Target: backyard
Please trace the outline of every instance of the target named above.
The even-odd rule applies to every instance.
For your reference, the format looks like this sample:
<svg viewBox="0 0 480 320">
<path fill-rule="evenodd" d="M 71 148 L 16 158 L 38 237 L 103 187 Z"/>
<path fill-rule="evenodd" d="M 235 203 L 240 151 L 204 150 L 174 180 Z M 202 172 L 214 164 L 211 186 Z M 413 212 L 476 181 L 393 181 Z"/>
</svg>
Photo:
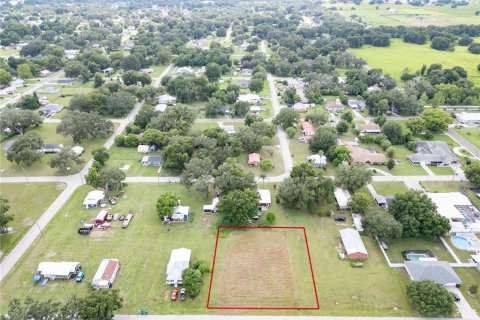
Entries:
<svg viewBox="0 0 480 320">
<path fill-rule="evenodd" d="M 29 229 L 59 195 L 66 186 L 61 183 L 5 183 L 0 185 L 0 192 L 1 196 L 9 201 L 10 209 L 8 213 L 12 215 L 14 219 L 9 223 L 9 227 L 13 228 L 13 232 L 0 235 L 0 260 L 11 251 Z"/>
<path fill-rule="evenodd" d="M 402 182 L 375 182 L 375 181 L 371 183 L 377 193 L 381 195 L 388 196 L 392 196 L 399 193 L 403 193 L 408 191 L 409 190 L 407 186 Z"/>
</svg>

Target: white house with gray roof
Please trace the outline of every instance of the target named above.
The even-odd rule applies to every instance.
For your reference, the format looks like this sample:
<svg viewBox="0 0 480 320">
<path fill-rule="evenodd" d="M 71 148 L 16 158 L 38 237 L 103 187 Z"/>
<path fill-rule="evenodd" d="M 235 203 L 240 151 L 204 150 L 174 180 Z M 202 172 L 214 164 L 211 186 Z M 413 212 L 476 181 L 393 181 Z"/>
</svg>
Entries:
<svg viewBox="0 0 480 320">
<path fill-rule="evenodd" d="M 455 286 L 463 282 L 461 280 L 447 261 L 405 261 L 405 267 L 408 274 L 413 281 L 419 281 L 430 280 L 439 284 L 446 286 Z"/>
<path fill-rule="evenodd" d="M 420 163 L 423 163 L 431 165 L 443 166 L 447 166 L 458 163 L 458 159 L 451 151 L 449 146 L 446 142 L 440 141 L 422 141 L 416 143 L 416 153 L 414 154 L 407 155 L 408 160 L 415 165 L 420 165 Z"/>
</svg>

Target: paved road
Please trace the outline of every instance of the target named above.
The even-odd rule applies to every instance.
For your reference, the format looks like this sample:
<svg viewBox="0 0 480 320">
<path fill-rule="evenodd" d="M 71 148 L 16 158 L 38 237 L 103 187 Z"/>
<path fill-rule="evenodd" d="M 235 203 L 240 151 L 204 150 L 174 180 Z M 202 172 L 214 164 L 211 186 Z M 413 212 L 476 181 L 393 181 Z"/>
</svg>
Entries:
<svg viewBox="0 0 480 320">
<path fill-rule="evenodd" d="M 42 78 L 39 82 L 32 85 L 31 87 L 26 90 L 13 95 L 13 96 L 6 100 L 1 103 L 0 104 L 0 109 L 5 108 L 8 104 L 12 104 L 17 102 L 22 96 L 26 95 L 31 94 L 50 81 L 58 79 L 63 73 L 62 71 L 58 71 L 45 78 Z"/>
<path fill-rule="evenodd" d="M 456 132 L 453 128 L 449 128 L 447 132 L 448 135 L 455 140 L 461 145 L 463 146 L 478 158 L 480 158 L 480 148 L 477 147 L 469 141 Z"/>
<path fill-rule="evenodd" d="M 33 225 L 22 239 L 0 264 L 0 282 L 4 278 L 40 234 L 42 229 L 43 230 L 55 215 L 64 205 L 77 188 L 84 183 L 82 176 L 86 175 L 94 160 L 90 160 L 79 173 L 74 175 L 61 177 L 28 177 L 28 181 L 26 177 L 0 177 L 0 182 L 48 182 L 57 181 L 67 183 L 67 187 L 38 220 L 37 224 Z M 108 149 L 113 145 L 115 137 L 121 134 L 129 123 L 133 122 L 136 115 L 144 104 L 143 100 L 131 111 L 127 117 L 119 120 L 119 125 L 103 146 Z M 160 78 L 167 74 L 171 65 L 161 74 Z"/>
</svg>

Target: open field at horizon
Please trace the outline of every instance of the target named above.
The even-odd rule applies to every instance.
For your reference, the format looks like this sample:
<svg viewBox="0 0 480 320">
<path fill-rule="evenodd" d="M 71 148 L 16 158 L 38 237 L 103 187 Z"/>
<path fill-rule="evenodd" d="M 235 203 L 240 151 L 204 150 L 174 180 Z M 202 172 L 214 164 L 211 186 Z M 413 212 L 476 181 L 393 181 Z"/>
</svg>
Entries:
<svg viewBox="0 0 480 320">
<path fill-rule="evenodd" d="M 471 54 L 466 47 L 456 46 L 454 52 L 433 50 L 429 43 L 422 45 L 406 43 L 401 39 L 392 39 L 390 47 L 374 47 L 369 45 L 365 45 L 361 48 L 347 50 L 356 56 L 365 59 L 372 68 L 381 68 L 383 72 L 389 74 L 401 84 L 400 78 L 405 68 L 407 68 L 412 72 L 420 70 L 423 64 L 430 65 L 436 63 L 442 64 L 444 68 L 451 68 L 455 66 L 461 66 L 468 72 L 468 79 L 478 85 L 480 84 L 480 72 L 476 68 L 480 61 L 479 55 Z"/>
</svg>

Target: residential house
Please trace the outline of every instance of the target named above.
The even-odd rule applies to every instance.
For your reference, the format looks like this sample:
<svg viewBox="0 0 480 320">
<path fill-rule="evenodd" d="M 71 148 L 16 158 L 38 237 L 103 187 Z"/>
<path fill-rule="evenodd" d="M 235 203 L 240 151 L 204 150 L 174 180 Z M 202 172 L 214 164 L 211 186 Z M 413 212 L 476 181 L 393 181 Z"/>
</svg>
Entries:
<svg viewBox="0 0 480 320">
<path fill-rule="evenodd" d="M 50 73 L 50 71 L 48 70 L 44 70 L 40 71 L 40 77 L 45 77 L 49 75 Z"/>
<path fill-rule="evenodd" d="M 148 145 L 138 145 L 137 148 L 137 152 L 142 153 L 148 153 L 150 148 L 150 146 Z"/>
<path fill-rule="evenodd" d="M 195 73 L 193 69 L 189 66 L 185 67 L 180 67 L 175 70 L 175 74 L 180 75 L 193 75 Z"/>
<path fill-rule="evenodd" d="M 189 216 L 189 206 L 178 206 L 173 208 L 173 212 L 171 217 L 172 221 L 187 221 Z"/>
<path fill-rule="evenodd" d="M 160 156 L 144 156 L 143 158 L 142 156 L 141 162 L 143 166 L 154 166 L 158 167 L 162 166 L 163 162 L 163 158 Z"/>
<path fill-rule="evenodd" d="M 39 113 L 47 118 L 49 118 L 55 114 L 58 113 L 63 110 L 63 106 L 62 106 L 58 104 L 49 103 L 39 109 Z"/>
<path fill-rule="evenodd" d="M 231 135 L 235 135 L 236 133 L 236 131 L 233 125 L 226 125 L 226 126 L 222 124 L 218 126 L 228 134 Z"/>
<path fill-rule="evenodd" d="M 348 106 L 352 109 L 362 111 L 366 108 L 366 105 L 364 101 L 360 100 L 350 99 L 352 100 L 348 100 Z"/>
<path fill-rule="evenodd" d="M 373 85 L 367 88 L 367 92 L 369 93 L 373 93 L 382 91 L 382 90 L 379 86 L 375 84 L 376 85 Z"/>
<path fill-rule="evenodd" d="M 175 105 L 177 100 L 177 98 L 168 94 L 164 94 L 164 95 L 159 96 L 159 104 L 171 105 Z"/>
<path fill-rule="evenodd" d="M 78 55 L 79 51 L 80 50 L 65 50 L 64 52 L 65 56 L 69 59 L 73 59 L 74 58 Z"/>
<path fill-rule="evenodd" d="M 310 107 L 308 104 L 300 102 L 298 102 L 292 105 L 293 109 L 301 113 L 303 113 L 307 111 Z"/>
<path fill-rule="evenodd" d="M 327 160 L 326 156 L 323 155 L 321 156 L 317 154 L 315 154 L 307 157 L 307 161 L 316 167 L 321 168 L 319 167 L 323 167 L 327 165 Z"/>
<path fill-rule="evenodd" d="M 453 164 L 457 164 L 459 160 L 451 151 L 449 146 L 446 142 L 440 141 L 422 141 L 416 143 L 416 153 L 414 154 L 407 155 L 407 159 L 414 165 L 420 165 L 420 163 L 423 163 L 431 165 L 444 166 L 448 166 Z"/>
<path fill-rule="evenodd" d="M 367 123 L 365 124 L 358 124 L 357 123 L 356 128 L 360 133 L 365 134 L 379 134 L 381 133 L 381 129 L 379 125 L 375 123 Z"/>
<path fill-rule="evenodd" d="M 336 101 L 329 101 L 326 103 L 326 107 L 327 111 L 332 112 L 343 112 L 344 108 L 344 106 L 340 101 L 338 98 Z"/>
<path fill-rule="evenodd" d="M 250 153 L 248 156 L 248 165 L 251 166 L 258 166 L 260 162 L 260 154 L 256 153 Z"/>
<path fill-rule="evenodd" d="M 270 207 L 271 203 L 271 194 L 269 190 L 265 189 L 258 189 L 258 192 L 260 196 L 259 205 L 261 207 Z"/>
<path fill-rule="evenodd" d="M 339 230 L 341 239 L 348 258 L 351 259 L 364 259 L 368 258 L 368 253 L 358 231 L 354 229 L 349 228 Z"/>
<path fill-rule="evenodd" d="M 247 76 L 251 76 L 253 73 L 252 69 L 246 68 L 242 68 L 240 71 L 242 75 Z"/>
<path fill-rule="evenodd" d="M 242 79 L 237 81 L 237 86 L 239 86 L 241 88 L 248 88 L 250 84 L 250 80 L 246 79 Z"/>
<path fill-rule="evenodd" d="M 260 106 L 251 106 L 249 110 L 250 113 L 260 113 L 262 109 L 261 108 Z"/>
<path fill-rule="evenodd" d="M 417 260 L 415 261 L 405 261 L 405 268 L 411 280 L 416 281 L 422 281 L 429 280 L 447 287 L 453 287 L 463 282 L 461 280 L 456 273 L 447 261 L 421 261 Z"/>
<path fill-rule="evenodd" d="M 171 256 L 169 261 L 167 265 L 166 274 L 166 285 L 182 285 L 182 274 L 184 270 L 188 268 L 191 256 L 191 250 L 184 248 L 181 248 L 172 250 Z"/>
<path fill-rule="evenodd" d="M 79 156 L 84 152 L 84 148 L 80 146 L 75 146 L 71 148 L 70 152 L 77 156 Z"/>
<path fill-rule="evenodd" d="M 83 207 L 87 209 L 100 207 L 101 203 L 103 203 L 103 202 L 105 198 L 105 194 L 103 191 L 99 190 L 95 190 L 88 193 L 83 202 Z"/>
<path fill-rule="evenodd" d="M 382 153 L 376 152 L 376 151 L 372 149 L 368 150 L 361 147 L 352 145 L 348 145 L 347 148 L 349 149 L 351 158 L 354 163 L 373 164 L 382 164 L 386 162 L 387 161 L 386 156 Z"/>
<path fill-rule="evenodd" d="M 248 94 L 240 94 L 237 99 L 237 101 L 242 101 L 247 102 L 251 104 L 259 104 L 261 100 L 259 95 L 250 93 L 246 93 Z"/>
<path fill-rule="evenodd" d="M 63 150 L 64 147 L 63 144 L 44 144 L 40 150 L 39 151 L 39 152 L 44 153 L 57 153 Z"/>
<path fill-rule="evenodd" d="M 154 69 L 150 68 L 143 68 L 145 69 L 140 69 L 140 73 L 141 72 L 145 74 L 152 74 L 154 71 Z"/>
<path fill-rule="evenodd" d="M 120 264 L 118 259 L 103 259 L 100 264 L 92 280 L 92 284 L 93 288 L 97 289 L 104 288 L 112 288 L 114 282 L 120 268 Z"/>
<path fill-rule="evenodd" d="M 313 125 L 310 121 L 303 121 L 301 125 L 301 130 L 303 135 L 306 136 L 313 136 L 315 133 L 315 129 Z"/>
<path fill-rule="evenodd" d="M 347 190 L 339 188 L 336 188 L 334 192 L 335 200 L 336 198 L 337 205 L 339 209 L 347 209 L 348 207 L 349 201 L 351 197 L 349 192 Z"/>
<path fill-rule="evenodd" d="M 70 279 L 76 276 L 76 275 L 80 270 L 80 262 L 40 262 L 37 269 L 37 274 L 45 278 L 50 279 Z"/>
<path fill-rule="evenodd" d="M 102 71 L 102 73 L 107 74 L 113 72 L 114 69 L 111 67 L 107 67 L 109 68 L 106 68 L 100 71 Z"/>
</svg>

